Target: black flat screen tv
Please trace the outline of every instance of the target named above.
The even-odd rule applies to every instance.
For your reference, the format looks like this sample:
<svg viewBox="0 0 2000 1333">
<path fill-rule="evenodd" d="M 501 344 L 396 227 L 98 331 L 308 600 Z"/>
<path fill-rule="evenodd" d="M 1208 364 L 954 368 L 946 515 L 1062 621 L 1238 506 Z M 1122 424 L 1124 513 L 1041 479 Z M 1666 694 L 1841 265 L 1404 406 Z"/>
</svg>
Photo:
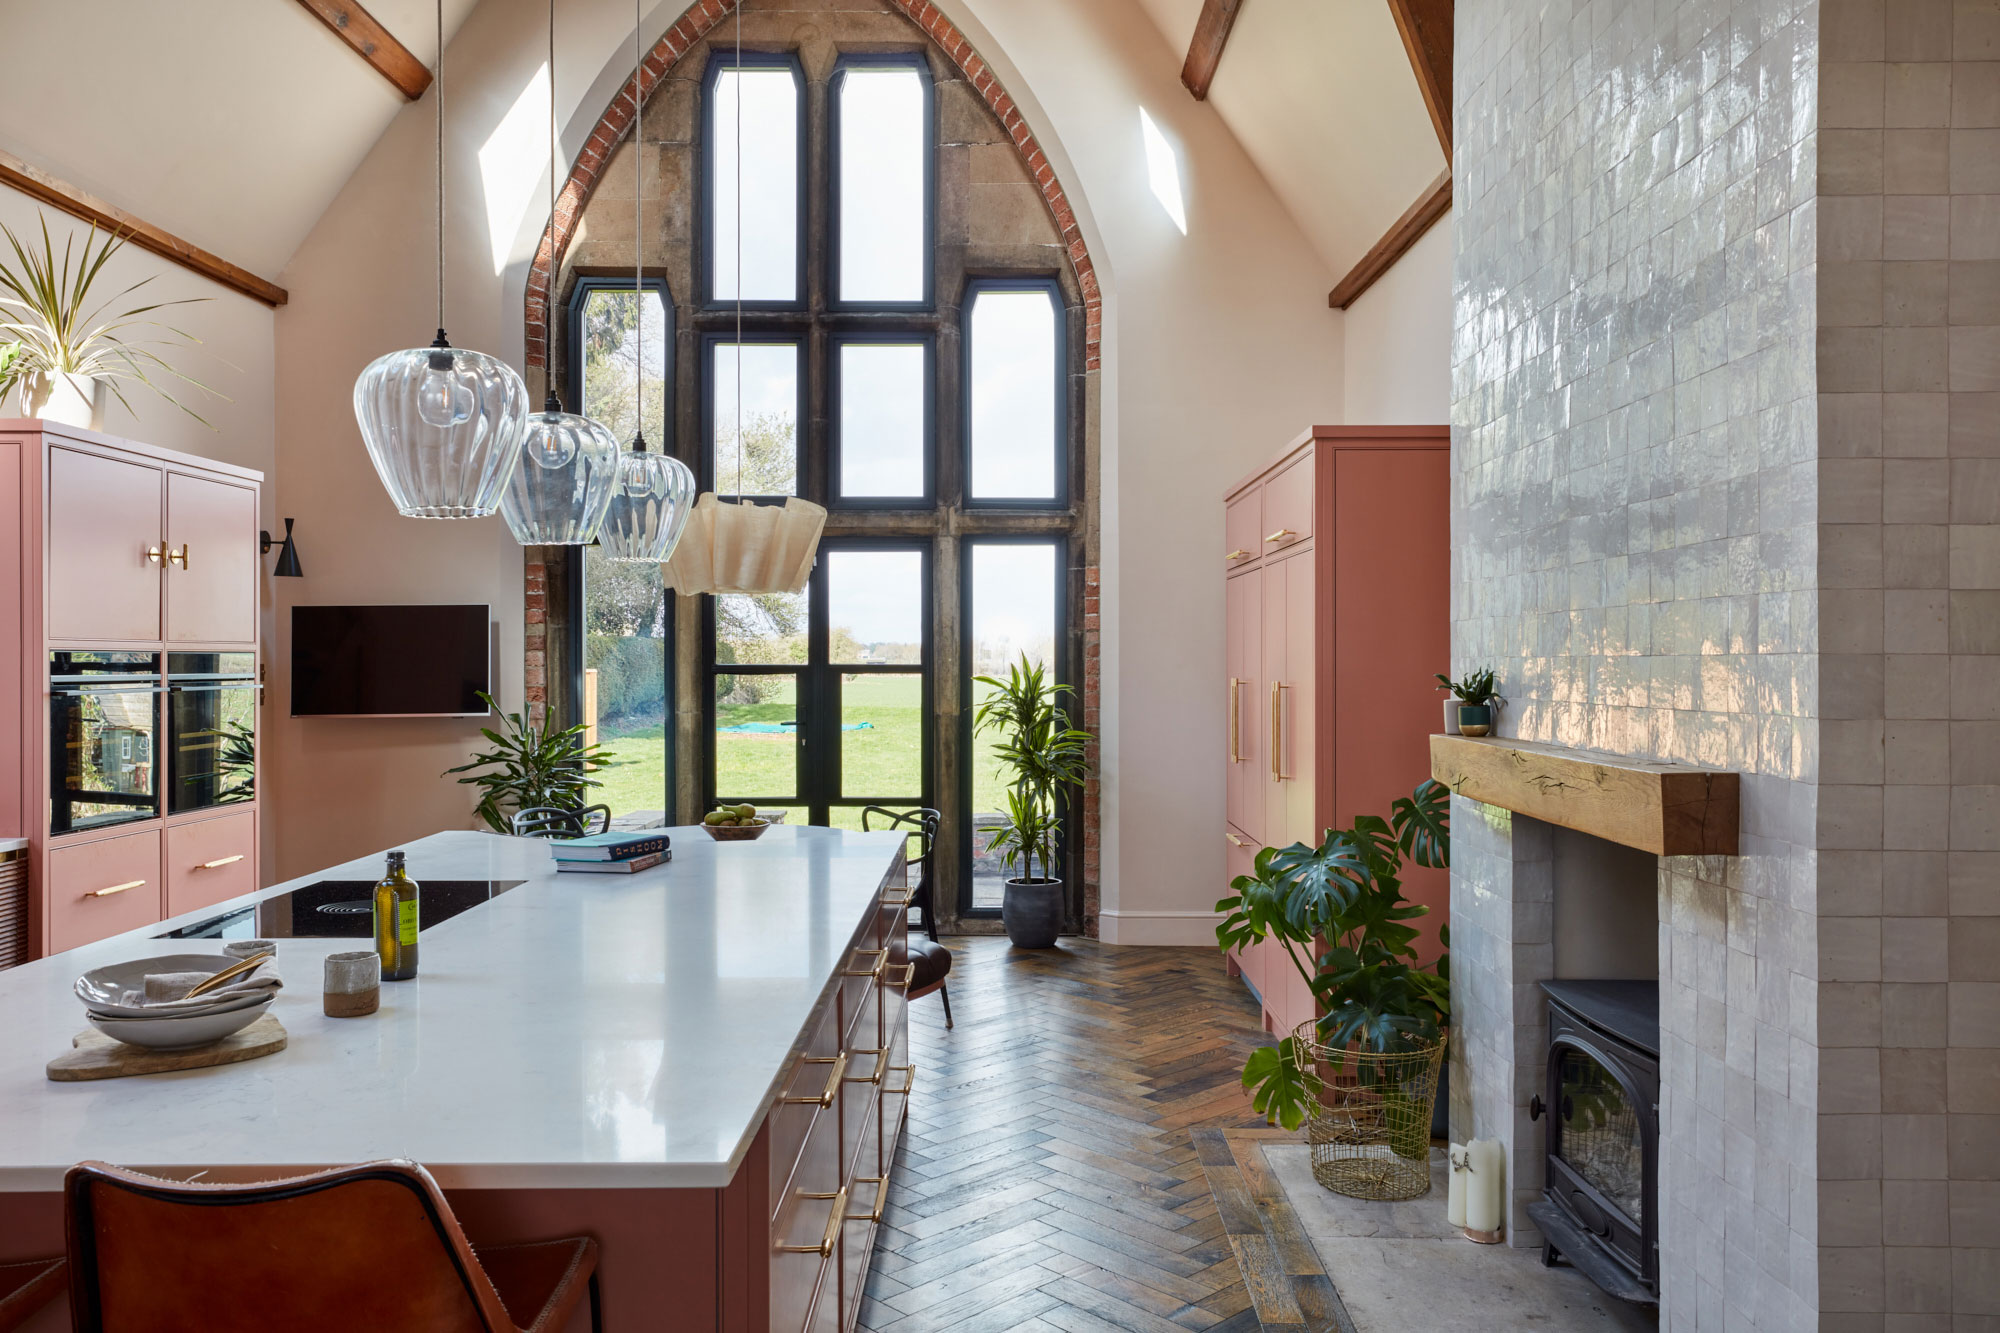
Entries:
<svg viewBox="0 0 2000 1333">
<path fill-rule="evenodd" d="M 291 633 L 291 714 L 296 717 L 485 716 L 489 710 L 477 695 L 491 690 L 489 606 L 461 605 L 293 606 Z"/>
</svg>

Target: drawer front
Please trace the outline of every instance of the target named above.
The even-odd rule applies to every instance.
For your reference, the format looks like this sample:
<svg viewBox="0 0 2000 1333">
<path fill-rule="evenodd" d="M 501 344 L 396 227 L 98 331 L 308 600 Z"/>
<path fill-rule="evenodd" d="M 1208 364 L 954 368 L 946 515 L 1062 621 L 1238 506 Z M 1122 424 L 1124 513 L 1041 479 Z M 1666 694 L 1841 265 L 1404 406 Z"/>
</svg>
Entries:
<svg viewBox="0 0 2000 1333">
<path fill-rule="evenodd" d="M 907 1026 L 898 1026 L 887 1039 L 888 1067 L 881 1095 L 879 1119 L 879 1158 L 885 1179 L 892 1173 L 900 1130 L 904 1124 L 911 1093 L 917 1074 L 910 1061 Z"/>
<path fill-rule="evenodd" d="M 881 1105 L 879 1097 L 871 1095 L 861 1117 L 860 1131 L 846 1177 L 847 1200 L 841 1245 L 841 1289 L 847 1324 L 853 1327 L 872 1257 L 875 1233 L 886 1200 L 887 1174 L 880 1161 L 880 1133 Z"/>
<path fill-rule="evenodd" d="M 256 813 L 246 812 L 174 826 L 166 830 L 166 916 L 171 917 L 254 891 L 257 886 Z"/>
<path fill-rule="evenodd" d="M 1299 542 L 1311 539 L 1313 534 L 1315 464 L 1313 453 L 1307 451 L 1261 486 L 1261 531 L 1258 535 L 1258 549 L 1266 555 L 1281 551 Z"/>
<path fill-rule="evenodd" d="M 45 885 L 49 908 L 51 952 L 59 952 L 160 921 L 164 896 L 161 880 L 161 838 L 157 828 L 84 844 L 53 848 L 47 853 Z"/>
<path fill-rule="evenodd" d="M 815 1299 L 837 1301 L 839 1241 L 848 1199 L 841 1185 L 839 1115 L 831 1109 L 816 1116 L 772 1225 L 770 1280 L 771 1328 L 774 1332 L 805 1328 Z"/>
<path fill-rule="evenodd" d="M 770 1147 L 770 1213 L 774 1218 L 785 1206 L 788 1185 L 817 1119 L 836 1120 L 839 1091 L 848 1062 L 841 1057 L 840 1033 L 837 1006 L 829 1009 L 815 1029 L 767 1119 Z"/>
<path fill-rule="evenodd" d="M 848 1175 L 843 1182 L 850 1184 L 858 1162 L 861 1177 L 874 1177 L 882 1174 L 874 1168 L 879 1162 L 879 1140 L 873 1129 L 879 1121 L 879 1096 L 887 1074 L 886 1050 L 852 1052 L 849 1078 L 844 1084 L 840 1100 L 841 1134 L 841 1159 L 848 1167 Z"/>
<path fill-rule="evenodd" d="M 1251 486 L 1226 502 L 1224 564 L 1226 568 L 1233 569 L 1253 563 L 1263 552 L 1260 527 L 1261 486 Z"/>
<path fill-rule="evenodd" d="M 839 992 L 842 1029 L 849 1045 L 875 1046 L 875 1031 L 871 1028 L 856 1035 L 857 1026 L 877 1016 L 877 993 L 887 968 L 887 949 L 879 944 L 865 944 L 851 952 L 844 968 Z"/>
</svg>

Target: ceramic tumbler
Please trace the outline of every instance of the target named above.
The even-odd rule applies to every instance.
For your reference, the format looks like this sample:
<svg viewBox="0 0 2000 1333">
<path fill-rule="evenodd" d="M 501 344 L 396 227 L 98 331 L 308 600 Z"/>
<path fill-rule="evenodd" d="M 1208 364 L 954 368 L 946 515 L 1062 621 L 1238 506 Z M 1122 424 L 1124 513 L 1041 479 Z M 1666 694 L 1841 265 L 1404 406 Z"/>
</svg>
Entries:
<svg viewBox="0 0 2000 1333">
<path fill-rule="evenodd" d="M 379 1006 L 381 979 L 380 955 L 370 950 L 334 953 L 325 958 L 323 1009 L 327 1016 L 341 1018 L 364 1016 L 376 1012 Z"/>
</svg>

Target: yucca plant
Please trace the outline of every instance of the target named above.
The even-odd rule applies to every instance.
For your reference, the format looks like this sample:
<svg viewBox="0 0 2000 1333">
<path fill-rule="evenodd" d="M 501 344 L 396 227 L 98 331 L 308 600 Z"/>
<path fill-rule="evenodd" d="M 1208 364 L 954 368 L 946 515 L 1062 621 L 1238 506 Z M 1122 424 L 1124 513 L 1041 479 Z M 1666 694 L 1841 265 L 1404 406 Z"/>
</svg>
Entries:
<svg viewBox="0 0 2000 1333">
<path fill-rule="evenodd" d="M 0 388 L 24 382 L 38 391 L 60 376 L 82 386 L 101 381 L 129 412 L 125 385 L 142 385 L 203 424 L 210 424 L 171 393 L 168 383 L 176 380 L 210 395 L 216 392 L 178 370 L 158 350 L 200 345 L 195 337 L 150 316 L 164 309 L 208 299 L 192 298 L 138 304 L 110 311 L 154 280 L 147 277 L 99 301 L 93 293 L 107 262 L 125 246 L 123 237 L 91 227 L 79 251 L 72 232 L 58 256 L 44 216 L 39 251 L 26 246 L 10 229 L 0 225 L 14 256 L 13 265 L 0 258 L 0 336 L 15 344 L 15 352 L 0 369 Z"/>
<path fill-rule="evenodd" d="M 1069 787 L 1083 783 L 1089 774 L 1088 732 L 1070 726 L 1061 698 L 1071 687 L 1048 680 L 1046 668 L 1023 654 L 1004 680 L 987 675 L 974 678 L 991 691 L 975 710 L 974 732 L 995 734 L 994 755 L 1013 772 L 1005 821 L 981 829 L 994 833 L 990 846 L 1010 870 L 1019 865 L 1028 879 L 1034 879 L 1036 863 L 1040 862 L 1042 880 L 1053 879 L 1061 829 L 1060 802 Z"/>
<path fill-rule="evenodd" d="M 465 764 L 448 769 L 444 774 L 471 774 L 457 779 L 461 785 L 474 785 L 482 791 L 476 812 L 496 832 L 511 833 L 510 814 L 533 807 L 581 808 L 590 789 L 603 785 L 590 775 L 616 757 L 598 745 L 583 742 L 584 723 L 557 732 L 518 713 L 502 713 L 503 729 L 482 727 L 481 732 L 494 748 L 476 754 Z M 483 691 L 477 696 L 497 713 L 499 705 Z"/>
</svg>

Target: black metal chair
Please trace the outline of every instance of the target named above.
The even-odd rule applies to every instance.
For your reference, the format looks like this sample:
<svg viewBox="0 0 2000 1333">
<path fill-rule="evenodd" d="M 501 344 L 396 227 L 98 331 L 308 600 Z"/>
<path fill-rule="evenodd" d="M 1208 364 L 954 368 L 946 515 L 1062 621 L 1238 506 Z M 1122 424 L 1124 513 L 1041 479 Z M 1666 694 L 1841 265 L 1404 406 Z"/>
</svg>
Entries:
<svg viewBox="0 0 2000 1333">
<path fill-rule="evenodd" d="M 862 811 L 863 831 L 907 829 L 918 845 L 918 853 L 908 858 L 907 865 L 917 873 L 917 883 L 911 894 L 910 906 L 922 910 L 924 938 L 909 942 L 908 958 L 913 971 L 906 997 L 912 1001 L 936 991 L 940 996 L 948 1029 L 954 1025 L 945 980 L 952 968 L 952 953 L 937 941 L 934 876 L 936 835 L 941 824 L 941 812 L 927 807 L 901 811 L 871 805 Z"/>
<path fill-rule="evenodd" d="M 512 815 L 511 825 L 514 836 L 562 840 L 582 837 L 608 831 L 612 814 L 608 805 L 599 804 L 579 809 L 543 806 L 524 809 Z"/>
</svg>

